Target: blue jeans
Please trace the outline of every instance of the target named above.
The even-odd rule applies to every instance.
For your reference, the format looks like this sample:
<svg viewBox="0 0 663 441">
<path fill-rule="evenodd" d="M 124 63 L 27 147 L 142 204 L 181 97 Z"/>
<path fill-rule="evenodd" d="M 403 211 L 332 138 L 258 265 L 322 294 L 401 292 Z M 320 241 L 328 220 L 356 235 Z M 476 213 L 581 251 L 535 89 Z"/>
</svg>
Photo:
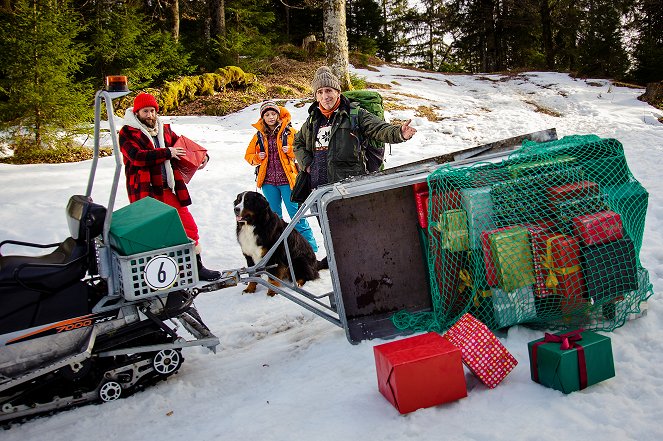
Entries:
<svg viewBox="0 0 663 441">
<path fill-rule="evenodd" d="M 284 203 L 287 211 L 291 219 L 294 217 L 298 210 L 299 206 L 290 200 L 291 190 L 289 185 L 281 185 L 277 186 L 269 184 L 264 184 L 261 188 L 264 195 L 268 201 L 271 209 L 282 218 L 282 202 Z M 311 245 L 314 252 L 318 252 L 318 246 L 314 238 L 313 233 L 306 219 L 302 217 L 295 227 L 295 228 Z"/>
</svg>

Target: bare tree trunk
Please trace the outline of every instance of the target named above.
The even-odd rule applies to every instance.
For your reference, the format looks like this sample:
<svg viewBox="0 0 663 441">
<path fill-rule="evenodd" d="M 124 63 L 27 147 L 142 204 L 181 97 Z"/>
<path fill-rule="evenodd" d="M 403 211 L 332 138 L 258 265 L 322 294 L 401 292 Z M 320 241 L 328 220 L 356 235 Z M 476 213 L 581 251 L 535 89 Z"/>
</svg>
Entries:
<svg viewBox="0 0 663 441">
<path fill-rule="evenodd" d="M 172 20 L 172 26 L 171 33 L 174 40 L 176 41 L 179 39 L 180 29 L 180 15 L 179 0 L 172 0 L 171 10 Z"/>
<path fill-rule="evenodd" d="M 224 37 L 226 33 L 225 12 L 225 0 L 209 0 L 210 22 L 210 34 L 211 38 L 220 37 Z"/>
<path fill-rule="evenodd" d="M 345 0 L 325 0 L 323 6 L 323 29 L 325 37 L 327 56 L 327 63 L 335 75 L 339 78 L 342 90 L 349 90 L 352 88 L 350 80 L 349 69 L 349 57 L 346 22 L 346 4 Z"/>
<path fill-rule="evenodd" d="M 551 8 L 548 0 L 540 0 L 540 18 L 542 26 L 542 33 L 543 47 L 546 60 L 546 68 L 550 70 L 554 70 L 555 61 L 554 60 L 554 49 L 552 31 Z"/>
</svg>

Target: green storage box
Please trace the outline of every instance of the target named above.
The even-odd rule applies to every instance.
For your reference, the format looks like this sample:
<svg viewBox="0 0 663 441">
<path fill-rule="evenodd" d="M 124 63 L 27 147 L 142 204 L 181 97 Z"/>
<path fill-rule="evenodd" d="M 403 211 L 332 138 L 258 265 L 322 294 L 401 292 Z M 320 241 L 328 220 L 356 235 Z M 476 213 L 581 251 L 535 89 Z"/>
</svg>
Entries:
<svg viewBox="0 0 663 441">
<path fill-rule="evenodd" d="M 615 371 L 610 338 L 590 331 L 582 331 L 581 330 L 554 334 L 559 337 L 566 335 L 571 347 L 567 349 L 561 349 L 562 342 L 558 341 L 545 342 L 550 339 L 551 335 L 528 343 L 532 380 L 548 387 L 567 393 L 582 389 L 581 385 L 587 387 L 615 376 Z M 581 346 L 584 354 L 584 366 L 579 359 L 579 351 L 577 345 Z M 581 373 L 584 369 L 586 378 L 581 382 Z M 581 339 L 574 341 L 573 334 L 580 335 Z"/>
<path fill-rule="evenodd" d="M 146 197 L 127 206 L 113 212 L 109 234 L 109 240 L 112 247 L 121 255 L 131 255 L 168 247 L 185 244 L 190 241 L 186 234 L 176 209 L 151 197 Z"/>
</svg>

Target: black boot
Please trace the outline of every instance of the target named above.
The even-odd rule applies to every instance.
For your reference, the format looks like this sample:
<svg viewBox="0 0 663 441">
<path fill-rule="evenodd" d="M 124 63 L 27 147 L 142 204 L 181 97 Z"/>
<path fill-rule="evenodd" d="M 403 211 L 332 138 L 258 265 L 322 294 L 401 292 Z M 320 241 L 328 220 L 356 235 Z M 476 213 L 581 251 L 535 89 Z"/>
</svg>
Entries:
<svg viewBox="0 0 663 441">
<path fill-rule="evenodd" d="M 221 273 L 218 271 L 208 269 L 203 266 L 200 254 L 197 254 L 196 257 L 197 261 L 198 275 L 200 280 L 207 281 L 212 281 L 217 280 L 221 277 Z"/>
</svg>

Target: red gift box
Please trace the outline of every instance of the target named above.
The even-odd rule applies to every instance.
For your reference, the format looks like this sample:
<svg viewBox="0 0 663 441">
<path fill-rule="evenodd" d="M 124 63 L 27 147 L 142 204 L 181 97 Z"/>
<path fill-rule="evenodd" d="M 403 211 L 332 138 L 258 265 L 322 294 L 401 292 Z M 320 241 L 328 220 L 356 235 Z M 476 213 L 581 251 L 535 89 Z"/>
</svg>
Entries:
<svg viewBox="0 0 663 441">
<path fill-rule="evenodd" d="M 581 198 L 592 196 L 599 194 L 599 186 L 595 182 L 589 181 L 579 181 L 581 182 L 572 183 L 560 186 L 549 188 L 548 191 L 549 198 L 551 202 Z"/>
<path fill-rule="evenodd" d="M 438 334 L 433 332 L 375 346 L 374 351 L 379 391 L 395 406 L 402 415 L 420 409 L 459 399 L 467 396 L 467 391 L 460 350 Z"/>
<path fill-rule="evenodd" d="M 573 219 L 574 228 L 576 233 L 582 240 L 585 245 L 592 245 L 610 242 L 623 238 L 623 229 L 621 217 L 618 213 L 608 210 L 601 212 L 580 216 Z"/>
<path fill-rule="evenodd" d="M 179 169 L 183 176 L 185 183 L 189 183 L 195 173 L 204 162 L 207 155 L 207 150 L 198 144 L 184 136 L 180 136 L 173 147 L 183 147 L 186 151 L 185 156 L 181 157 L 177 160 L 172 161 L 171 164 L 174 165 Z"/>
<path fill-rule="evenodd" d="M 489 388 L 494 388 L 511 372 L 518 362 L 506 349 L 488 327 L 468 313 L 465 313 L 443 336 L 461 350 L 463 363 Z"/>
<path fill-rule="evenodd" d="M 423 192 L 415 193 L 415 200 L 417 211 L 419 225 L 426 230 L 428 226 L 428 205 L 429 201 L 428 192 Z"/>
<path fill-rule="evenodd" d="M 534 234 L 531 235 L 536 279 L 536 295 L 541 298 L 551 294 L 562 296 L 561 307 L 563 312 L 569 312 L 586 302 L 584 296 L 586 289 L 580 262 L 580 247 L 578 241 L 575 237 L 561 234 L 541 232 L 534 229 Z"/>
</svg>

